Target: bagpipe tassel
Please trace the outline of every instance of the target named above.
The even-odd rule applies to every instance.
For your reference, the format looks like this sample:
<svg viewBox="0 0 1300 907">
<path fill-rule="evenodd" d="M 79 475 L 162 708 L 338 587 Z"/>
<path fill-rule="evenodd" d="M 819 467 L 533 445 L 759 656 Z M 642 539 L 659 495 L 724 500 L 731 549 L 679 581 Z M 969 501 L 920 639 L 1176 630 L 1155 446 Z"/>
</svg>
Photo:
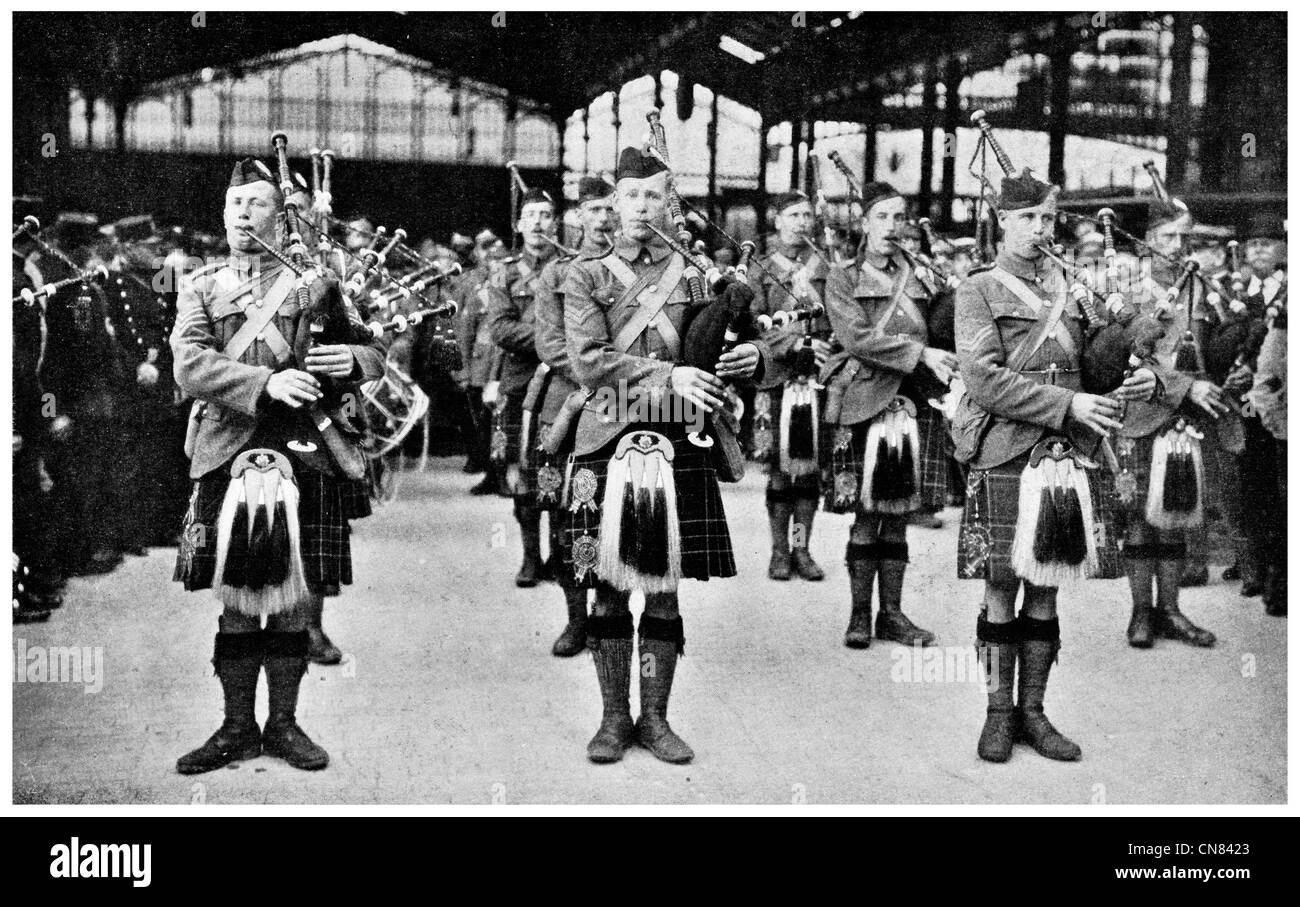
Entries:
<svg viewBox="0 0 1300 907">
<path fill-rule="evenodd" d="M 1057 458 L 1045 455 L 1027 465 L 1021 476 L 1019 494 L 1019 514 L 1011 553 L 1012 567 L 1017 575 L 1035 585 L 1055 587 L 1095 572 L 1098 564 L 1093 507 L 1086 469 L 1070 457 Z"/>
<path fill-rule="evenodd" d="M 604 582 L 624 591 L 662 592 L 675 590 L 681 578 L 681 545 L 675 487 L 671 459 L 671 442 L 656 432 L 633 432 L 620 441 L 608 470 L 602 508 L 597 573 Z"/>
<path fill-rule="evenodd" d="M 1204 469 L 1199 438 L 1188 429 L 1180 426 L 1170 429 L 1157 438 L 1153 446 L 1150 480 L 1145 516 L 1148 523 L 1161 530 L 1174 530 L 1196 528 L 1203 523 Z"/>
</svg>

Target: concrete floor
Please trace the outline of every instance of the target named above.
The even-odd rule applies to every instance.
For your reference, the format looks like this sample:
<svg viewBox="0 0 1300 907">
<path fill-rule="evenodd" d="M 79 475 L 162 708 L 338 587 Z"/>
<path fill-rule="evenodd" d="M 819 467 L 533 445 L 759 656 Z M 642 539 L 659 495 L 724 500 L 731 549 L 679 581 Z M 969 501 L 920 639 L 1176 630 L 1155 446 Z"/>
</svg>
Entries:
<svg viewBox="0 0 1300 907">
<path fill-rule="evenodd" d="M 981 686 L 960 675 L 899 682 L 911 656 L 886 644 L 855 652 L 840 645 L 849 605 L 842 555 L 849 517 L 819 514 L 812 550 L 829 575 L 823 584 L 769 582 L 765 576 L 768 543 L 760 474 L 724 490 L 741 577 L 682 587 L 688 651 L 680 665 L 670 716 L 697 754 L 695 764 L 673 768 L 638 750 L 613 767 L 588 764 L 584 747 L 599 721 L 599 695 L 589 657 L 555 660 L 548 651 L 564 620 L 558 588 L 515 589 L 519 541 L 508 500 L 469 497 L 458 462 L 439 460 L 427 472 L 403 474 L 399 500 L 354 527 L 356 585 L 327 607 L 327 628 L 348 656 L 344 667 L 312 667 L 304 684 L 299 723 L 332 754 L 328 770 L 305 774 L 267 757 L 194 778 L 174 773 L 175 758 L 203 741 L 221 721 L 220 691 L 209 662 L 217 608 L 206 594 L 188 595 L 170 581 L 174 550 L 156 549 L 105 577 L 70 581 L 64 606 L 48 623 L 14 626 L 15 645 L 103 647 L 104 684 L 96 694 L 70 683 L 14 683 L 14 800 L 21 803 L 397 804 L 578 803 L 1283 803 L 1286 795 L 1286 621 L 1264 616 L 1260 599 L 1243 599 L 1212 570 L 1212 585 L 1184 592 L 1184 611 L 1219 635 L 1219 645 L 1208 652 L 1169 642 L 1143 653 L 1126 647 L 1127 587 L 1123 581 L 1093 582 L 1062 593 L 1064 648 L 1048 695 L 1048 713 L 1085 751 L 1079 764 L 1053 763 L 1020 746 L 1006 765 L 982 764 L 974 753 L 985 701 Z M 942 530 L 912 530 L 906 609 L 947 646 L 970 647 L 981 585 L 953 578 L 957 511 L 949 510 Z"/>
</svg>

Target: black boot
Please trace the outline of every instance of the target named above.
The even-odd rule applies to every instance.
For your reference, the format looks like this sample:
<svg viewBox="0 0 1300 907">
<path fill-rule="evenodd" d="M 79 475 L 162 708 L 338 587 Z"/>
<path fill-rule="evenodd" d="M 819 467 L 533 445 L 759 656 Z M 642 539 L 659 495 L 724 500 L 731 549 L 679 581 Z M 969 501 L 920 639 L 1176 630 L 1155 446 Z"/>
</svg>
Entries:
<svg viewBox="0 0 1300 907">
<path fill-rule="evenodd" d="M 515 586 L 522 588 L 533 588 L 541 582 L 543 574 L 540 539 L 540 512 L 533 505 L 522 503 L 517 497 L 515 507 L 515 513 L 520 526 L 523 546 L 523 559 L 521 567 L 515 579 Z"/>
<path fill-rule="evenodd" d="M 1180 546 L 1169 546 L 1161 552 L 1166 556 L 1159 561 L 1157 568 L 1157 608 L 1154 617 L 1154 631 L 1159 638 L 1181 641 L 1197 647 L 1212 647 L 1217 640 L 1213 633 L 1196 625 L 1180 611 L 1178 603 L 1179 579 L 1184 569 Z"/>
<path fill-rule="evenodd" d="M 643 614 L 639 626 L 640 682 L 640 696 L 641 712 L 635 726 L 636 741 L 662 761 L 674 764 L 689 763 L 694 757 L 693 750 L 670 728 L 666 715 L 677 659 L 684 647 L 684 636 L 681 618 L 669 619 L 657 618 Z"/>
<path fill-rule="evenodd" d="M 795 540 L 792 552 L 793 568 L 803 580 L 814 582 L 825 580 L 824 572 L 812 557 L 809 551 L 813 523 L 818 503 L 817 498 L 801 493 L 794 499 L 794 525 Z"/>
<path fill-rule="evenodd" d="M 177 759 L 177 771 L 182 774 L 196 774 L 215 770 L 236 761 L 256 758 L 262 751 L 262 737 L 255 718 L 256 689 L 263 658 L 263 640 L 260 631 L 243 633 L 220 632 L 215 636 L 213 665 L 222 685 L 226 717 L 219 729 L 202 746 Z"/>
<path fill-rule="evenodd" d="M 586 647 L 587 623 L 587 589 L 576 587 L 571 583 L 565 583 L 563 589 L 565 594 L 568 617 L 568 621 L 564 629 L 553 645 L 552 654 L 558 657 L 571 657 L 580 653 Z"/>
<path fill-rule="evenodd" d="M 1286 617 L 1288 612 L 1287 599 L 1287 580 L 1285 563 L 1271 565 L 1268 569 L 1263 597 L 1265 611 L 1268 616 L 1281 617 Z"/>
<path fill-rule="evenodd" d="M 1150 550 L 1148 546 L 1135 544 L 1124 547 L 1125 565 L 1132 597 L 1132 613 L 1126 633 L 1128 644 L 1136 648 L 1151 648 L 1153 644 L 1153 620 L 1152 583 L 1156 562 L 1149 556 Z"/>
<path fill-rule="evenodd" d="M 1016 727 L 1016 717 L 1014 701 L 1014 680 L 1019 648 L 1018 625 L 1015 620 L 999 624 L 989 622 L 982 614 L 977 621 L 977 650 L 987 678 L 988 700 L 986 718 L 977 747 L 978 758 L 993 762 L 1006 762 L 1011 756 Z"/>
<path fill-rule="evenodd" d="M 1041 756 L 1060 761 L 1077 761 L 1081 756 L 1081 748 L 1056 730 L 1044 713 L 1044 699 L 1052 664 L 1056 659 L 1059 648 L 1059 623 L 1057 619 L 1039 620 L 1022 615 L 1017 619 L 1021 640 L 1019 652 L 1019 702 L 1017 708 L 1017 741 L 1029 743 Z"/>
<path fill-rule="evenodd" d="M 593 615 L 587 619 L 587 646 L 591 650 L 602 697 L 602 720 L 599 728 L 587 747 L 588 758 L 593 762 L 605 764 L 620 761 L 632 742 L 634 725 L 630 713 L 630 683 L 632 652 L 632 618 L 629 612 L 624 611 L 608 616 Z"/>
<path fill-rule="evenodd" d="M 304 631 L 294 632 L 280 632 L 267 630 L 263 632 L 265 643 L 264 665 L 266 670 L 269 698 L 269 716 L 263 732 L 263 750 L 266 754 L 282 758 L 295 768 L 306 770 L 322 770 L 328 763 L 328 753 L 314 743 L 296 723 L 296 709 L 300 685 L 307 668 L 308 633 Z"/>
<path fill-rule="evenodd" d="M 788 581 L 792 576 L 792 566 L 789 542 L 789 531 L 793 508 L 788 488 L 769 488 L 766 493 L 766 501 L 771 537 L 772 548 L 768 571 L 769 580 Z"/>
<path fill-rule="evenodd" d="M 844 639 L 844 645 L 851 648 L 869 648 L 872 636 L 872 598 L 878 566 L 876 545 L 850 542 L 846 550 L 846 564 L 850 580 L 851 602 L 851 615 Z"/>
<path fill-rule="evenodd" d="M 307 609 L 309 642 L 308 657 L 310 661 L 323 665 L 336 665 L 342 661 L 343 654 L 323 630 L 323 596 L 313 595 Z"/>
<path fill-rule="evenodd" d="M 932 632 L 918 627 L 901 611 L 901 600 L 906 568 L 908 561 L 908 547 L 906 542 L 882 541 L 878 543 L 881 556 L 879 564 L 879 578 L 880 610 L 876 619 L 875 636 L 879 639 L 897 642 L 908 646 L 915 645 L 927 646 L 935 644 L 935 637 Z"/>
</svg>

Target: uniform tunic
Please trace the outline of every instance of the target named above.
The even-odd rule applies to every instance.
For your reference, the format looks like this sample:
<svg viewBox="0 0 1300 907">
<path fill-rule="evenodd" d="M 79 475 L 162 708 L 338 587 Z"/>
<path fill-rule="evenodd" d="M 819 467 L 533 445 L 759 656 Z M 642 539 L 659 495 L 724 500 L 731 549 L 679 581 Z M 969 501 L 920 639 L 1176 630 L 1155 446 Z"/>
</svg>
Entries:
<svg viewBox="0 0 1300 907">
<path fill-rule="evenodd" d="M 518 261 L 508 266 L 503 279 L 488 281 L 487 290 L 490 301 L 487 314 L 487 321 L 493 342 L 501 349 L 500 391 L 503 401 L 498 410 L 495 432 L 503 432 L 505 437 L 504 458 L 506 462 L 519 462 L 524 398 L 539 361 L 535 345 L 535 298 L 542 269 L 552 256 L 550 247 L 542 257 L 525 251 Z M 531 498 L 535 493 L 536 464 L 534 450 L 524 458 L 517 495 Z"/>
<path fill-rule="evenodd" d="M 785 382 L 796 376 L 795 369 L 805 334 L 806 322 L 796 321 L 784 327 L 774 327 L 763 336 L 772 354 L 773 366 L 767 373 L 764 385 L 755 395 L 754 455 L 767 466 L 770 488 L 793 486 L 815 497 L 819 491 L 821 477 L 818 472 L 791 477 L 780 470 L 781 413 Z M 774 315 L 779 312 L 797 310 L 801 303 L 825 303 L 825 286 L 829 267 L 823 253 L 804 243 L 786 245 L 773 236 L 769 244 L 771 252 L 761 257 L 749 273 L 749 283 L 756 290 L 751 310 L 755 315 Z M 830 342 L 832 330 L 829 318 L 824 314 L 812 323 L 812 337 Z M 829 445 L 823 441 L 819 448 L 823 469 L 829 460 Z"/>
<path fill-rule="evenodd" d="M 945 506 L 947 487 L 947 463 L 943 415 L 927 401 L 942 394 L 943 387 L 928 369 L 919 368 L 922 354 L 928 344 L 928 317 L 938 291 L 917 277 L 900 252 L 888 257 L 866 251 L 856 260 L 831 267 L 826 286 L 828 312 L 835 336 L 844 349 L 829 359 L 823 372 L 824 385 L 843 379 L 843 370 L 854 360 L 861 366 L 844 390 L 838 424 L 832 427 L 831 476 L 826 506 L 837 513 L 852 509 L 836 501 L 855 500 L 863 478 L 866 435 L 872 420 L 884 411 L 897 394 L 907 397 L 916 409 L 921 480 L 919 510 L 933 510 Z M 879 324 L 889 306 L 897 280 L 904 280 L 902 300 L 886 325 Z"/>
<path fill-rule="evenodd" d="M 1053 434 L 1068 437 L 1085 456 L 1095 457 L 1099 436 L 1068 418 L 1071 400 L 1081 386 L 1080 357 L 1085 341 L 1083 318 L 1074 300 L 1068 297 L 1060 324 L 1018 373 L 1006 367 L 1007 359 L 1038 322 L 1038 314 L 994 277 L 991 267 L 973 270 L 957 291 L 956 333 L 960 371 L 971 399 L 992 415 L 990 426 L 970 464 L 966 503 L 958 540 L 957 570 L 959 578 L 977 578 L 1007 584 L 1017 581 L 1010 558 L 1018 514 L 1020 476 L 1036 443 Z M 1111 525 L 1112 484 L 1099 470 L 1089 470 L 1101 577 L 1114 577 L 1121 573 Z M 1003 251 L 996 262 L 1048 306 L 1066 289 L 1060 273 L 1045 261 L 1026 261 Z"/>
<path fill-rule="evenodd" d="M 292 294 L 286 295 L 272 323 L 289 346 L 289 351 L 277 353 L 276 343 L 258 338 L 235 361 L 222 352 L 245 322 L 245 309 L 259 305 L 281 277 L 285 268 L 269 256 L 233 256 L 223 265 L 204 268 L 182 281 L 177 304 L 177 317 L 170 340 L 177 384 L 187 395 L 205 403 L 189 474 L 196 479 L 185 518 L 174 578 L 191 590 L 211 587 L 216 560 L 218 514 L 228 484 L 231 461 L 241 452 L 256 447 L 272 448 L 289 457 L 298 484 L 302 555 L 308 586 L 317 593 L 332 595 L 352 580 L 348 520 L 370 515 L 365 483 L 341 477 L 327 453 L 325 443 L 305 409 L 296 411 L 266 396 L 265 387 L 274 371 L 303 366 L 292 361 L 292 348 L 297 330 L 307 330 Z M 381 376 L 386 355 L 377 340 L 369 344 L 350 346 L 356 363 L 352 379 L 361 383 Z M 291 439 L 315 445 L 315 450 L 302 452 L 287 447 Z"/>
</svg>

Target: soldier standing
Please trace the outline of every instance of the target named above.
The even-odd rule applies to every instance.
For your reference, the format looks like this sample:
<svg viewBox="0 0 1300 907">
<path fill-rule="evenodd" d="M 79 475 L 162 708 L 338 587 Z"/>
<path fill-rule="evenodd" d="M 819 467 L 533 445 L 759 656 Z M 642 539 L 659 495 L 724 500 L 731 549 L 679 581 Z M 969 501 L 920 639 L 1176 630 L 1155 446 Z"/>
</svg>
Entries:
<svg viewBox="0 0 1300 907">
<path fill-rule="evenodd" d="M 773 545 L 767 574 L 771 580 L 788 581 L 794 572 L 807 581 L 821 581 L 825 574 L 809 553 L 813 522 L 820 496 L 821 473 L 826 461 L 826 446 L 820 443 L 820 410 L 816 377 L 831 351 L 831 324 L 824 312 L 811 320 L 794 320 L 771 329 L 764 338 L 772 354 L 774 367 L 767 373 L 767 387 L 758 389 L 754 403 L 754 457 L 767 462 L 766 502 Z M 768 251 L 750 271 L 749 280 L 755 291 L 754 314 L 770 316 L 810 306 L 823 306 L 828 263 L 824 253 L 810 240 L 815 218 L 811 202 L 804 193 L 795 191 L 778 196 L 774 207 L 776 234 L 767 244 Z M 794 545 L 789 544 L 793 519 Z"/>
<path fill-rule="evenodd" d="M 901 610 L 903 585 L 909 554 L 906 533 L 909 513 L 943 507 L 948 484 L 943 415 L 927 401 L 941 394 L 956 370 L 956 355 L 929 345 L 928 320 L 938 290 L 922 281 L 898 245 L 898 233 L 905 221 L 905 200 L 887 183 L 870 183 L 862 189 L 864 243 L 856 260 L 832 267 L 826 285 L 827 307 L 834 333 L 844 350 L 831 356 L 822 375 L 829 391 L 826 420 L 835 433 L 831 451 L 833 486 L 828 494 L 831 511 L 856 513 L 846 553 L 851 589 L 851 614 L 844 645 L 861 649 L 870 645 L 873 588 L 878 582 L 880 610 L 875 623 L 875 637 L 911 645 L 931 645 L 935 635 L 915 625 Z"/>
<path fill-rule="evenodd" d="M 997 213 L 1004 240 L 995 264 L 972 270 L 957 292 L 956 332 L 960 372 L 968 390 L 952 421 L 957 458 L 971 466 L 958 546 L 958 577 L 984 580 L 984 596 L 977 624 L 977 643 L 989 666 L 987 715 L 977 750 L 982 760 L 1006 762 L 1015 740 L 1029 742 L 1038 753 L 1055 760 L 1078 760 L 1082 750 L 1054 728 L 1043 713 L 1048 676 L 1060 646 L 1056 590 L 1062 580 L 1082 577 L 1097 563 L 1106 540 L 1092 455 L 1099 438 L 1119 429 L 1120 400 L 1081 392 L 1080 367 L 1085 337 L 1077 304 L 1069 298 L 1062 274 L 1048 268 L 1039 244 L 1051 242 L 1056 222 L 1059 187 L 1043 183 L 1028 172 L 1003 178 Z M 1141 368 L 1125 382 L 1122 395 L 1147 400 L 1156 388 L 1155 375 Z M 1061 490 L 1061 514 L 1040 504 L 1043 495 Z M 1023 584 L 1025 601 L 1017 618 L 1016 598 Z M 1017 662 L 1019 666 L 1019 701 L 1014 700 Z"/>
<path fill-rule="evenodd" d="M 371 380 L 383 373 L 384 353 L 378 343 L 316 345 L 298 362 L 294 352 L 299 331 L 309 330 L 293 294 L 296 276 L 262 249 L 249 234 L 278 249 L 284 227 L 281 193 L 261 163 L 246 159 L 235 165 L 227 192 L 224 219 L 231 255 L 225 263 L 201 269 L 182 282 L 171 343 L 177 385 L 199 402 L 190 473 L 195 482 L 184 524 L 174 579 L 190 590 L 214 588 L 223 604 L 213 661 L 223 689 L 226 719 L 208 742 L 177 760 L 182 774 L 206 772 L 266 752 L 305 770 L 325 768 L 329 757 L 295 722 L 299 688 L 307 667 L 309 614 L 319 597 L 338 594 L 352 579 L 349 519 L 370 513 L 364 482 L 346 478 L 324 432 L 338 428 L 317 429 L 323 379 L 346 383 Z M 270 717 L 261 729 L 254 715 L 258 675 L 266 669 Z M 309 288 L 314 295 L 338 287 L 323 277 Z"/>
<path fill-rule="evenodd" d="M 735 566 L 712 449 L 695 445 L 687 437 L 698 414 L 723 407 L 724 380 L 749 378 L 762 366 L 761 346 L 743 342 L 721 356 L 712 372 L 681 364 L 690 306 L 688 281 L 699 275 L 650 228 L 668 229 L 667 210 L 670 188 L 664 163 L 631 147 L 620 153 L 616 178 L 620 230 L 611 251 L 598 257 L 582 257 L 571 265 L 563 288 L 566 342 L 575 378 L 594 395 L 580 415 L 567 490 L 569 519 L 564 531 L 566 565 L 582 585 L 595 585 L 597 597 L 586 627 L 603 701 L 602 724 L 588 746 L 588 758 L 597 763 L 617 762 L 634 741 L 669 763 L 688 763 L 695 754 L 667 722 L 667 707 L 684 635 L 678 600 L 679 580 L 735 576 Z M 628 600 L 635 589 L 645 592 L 645 607 L 640 623 L 640 718 L 633 724 L 629 706 L 633 626 Z M 727 289 L 743 291 L 746 306 L 753 291 L 738 283 Z"/>
<path fill-rule="evenodd" d="M 554 246 L 549 240 L 555 228 L 555 205 L 547 192 L 534 188 L 522 196 L 516 230 L 523 237 L 524 252 L 503 272 L 502 279 L 488 282 L 490 303 L 487 318 L 492 340 L 502 349 L 500 396 L 493 433 L 494 460 L 520 464 L 519 477 L 512 488 L 515 517 L 521 529 L 523 560 L 514 584 L 523 588 L 535 587 L 545 577 L 541 557 L 541 510 L 537 506 L 535 452 L 521 450 L 524 399 L 539 361 L 535 343 L 535 321 L 534 300 L 542 269 L 554 255 Z"/>
<path fill-rule="evenodd" d="M 1204 378 L 1204 361 L 1197 332 L 1188 330 L 1196 313 L 1196 284 L 1186 280 L 1165 321 L 1166 330 L 1154 350 L 1154 366 L 1162 391 L 1151 401 L 1133 401 L 1127 406 L 1115 448 L 1122 469 L 1115 482 L 1124 526 L 1124 560 L 1134 603 L 1127 635 L 1130 646 L 1148 649 L 1156 636 L 1206 647 L 1214 645 L 1214 634 L 1195 625 L 1178 608 L 1178 591 L 1188 553 L 1188 535 L 1203 523 L 1205 483 L 1201 457 L 1197 457 L 1195 473 L 1166 468 L 1182 454 L 1166 455 L 1169 450 L 1200 448 L 1203 435 L 1192 420 L 1194 407 L 1215 420 L 1229 413 L 1220 388 Z M 1167 258 L 1180 259 L 1192 224 L 1186 207 L 1157 201 L 1150 206 L 1146 241 L 1158 255 L 1152 262 L 1150 278 L 1131 299 L 1143 314 L 1157 317 L 1157 307 L 1178 277 Z M 1194 498 L 1201 498 L 1193 510 L 1175 509 L 1176 502 Z"/>
<path fill-rule="evenodd" d="M 537 390 L 530 386 L 530 397 L 537 393 L 536 437 L 538 442 L 537 504 L 549 513 L 550 544 L 553 554 L 561 549 L 561 528 L 565 521 L 561 494 L 564 462 L 571 450 L 574 433 L 585 394 L 580 389 L 568 356 L 564 327 L 564 304 L 563 287 L 573 258 L 566 256 L 547 262 L 537 283 L 534 306 L 536 315 L 536 352 L 541 361 L 533 380 Z M 615 225 L 613 203 L 614 187 L 601 177 L 582 177 L 578 189 L 578 215 L 582 228 L 580 255 L 596 259 L 612 247 Z M 587 587 L 577 584 L 572 571 L 559 564 L 555 578 L 565 595 L 568 621 L 553 645 L 552 655 L 571 658 L 586 647 Z"/>
</svg>

